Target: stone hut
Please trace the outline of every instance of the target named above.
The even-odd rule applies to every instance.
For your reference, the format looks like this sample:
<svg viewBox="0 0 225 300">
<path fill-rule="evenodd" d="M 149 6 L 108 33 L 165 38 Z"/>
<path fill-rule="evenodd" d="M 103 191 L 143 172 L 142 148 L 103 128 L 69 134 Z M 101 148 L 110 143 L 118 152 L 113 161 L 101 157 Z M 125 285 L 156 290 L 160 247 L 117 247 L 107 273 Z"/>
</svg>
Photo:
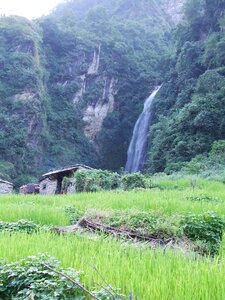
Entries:
<svg viewBox="0 0 225 300">
<path fill-rule="evenodd" d="M 25 185 L 24 185 L 20 187 L 19 192 L 21 194 L 39 194 L 39 184 L 30 183 Z"/>
<path fill-rule="evenodd" d="M 75 191 L 74 176 L 73 176 L 75 172 L 87 170 L 92 170 L 92 168 L 84 165 L 78 164 L 77 165 L 65 168 L 52 171 L 42 175 L 42 177 L 39 182 L 40 188 L 40 194 L 47 194 L 51 195 L 56 194 L 70 193 L 74 193 Z"/>
<path fill-rule="evenodd" d="M 10 182 L 0 179 L 0 194 L 11 194 L 13 191 L 13 184 Z"/>
</svg>

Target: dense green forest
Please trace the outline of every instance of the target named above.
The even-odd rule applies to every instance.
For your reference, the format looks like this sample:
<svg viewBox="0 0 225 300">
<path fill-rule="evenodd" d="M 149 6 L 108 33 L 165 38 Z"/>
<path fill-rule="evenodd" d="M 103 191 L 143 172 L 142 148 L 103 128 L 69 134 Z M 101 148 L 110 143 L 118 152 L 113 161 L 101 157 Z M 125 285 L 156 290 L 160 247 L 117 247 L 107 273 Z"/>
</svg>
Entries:
<svg viewBox="0 0 225 300">
<path fill-rule="evenodd" d="M 32 21 L 16 16 L 0 17 L 0 177 L 13 181 L 18 185 L 32 180 L 42 173 L 52 168 L 79 163 L 84 163 L 96 167 L 118 170 L 125 166 L 128 147 L 134 125 L 143 107 L 143 103 L 156 85 L 163 84 L 154 102 L 154 118 L 149 134 L 149 148 L 145 171 L 151 173 L 165 171 L 169 173 L 185 167 L 187 162 L 200 154 L 207 158 L 214 142 L 225 138 L 225 51 L 225 19 L 224 15 L 225 5 L 223 0 L 210 1 L 206 0 L 143 0 L 135 1 L 120 0 L 106 1 L 72 0 L 60 5 L 48 16 Z"/>
<path fill-rule="evenodd" d="M 213 1 L 189 0 L 184 7 L 185 15 L 185 19 L 182 23 L 178 25 L 174 31 L 174 35 L 176 43 L 176 53 L 168 60 L 169 69 L 161 89 L 155 102 L 155 124 L 151 127 L 150 134 L 151 139 L 148 158 L 147 167 L 151 172 L 157 172 L 166 170 L 169 173 L 179 170 L 184 166 L 186 161 L 190 161 L 194 157 L 199 154 L 207 155 L 211 148 L 214 141 L 225 139 L 225 58 L 224 54 L 225 46 L 224 19 L 225 2 L 220 0 Z"/>
</svg>

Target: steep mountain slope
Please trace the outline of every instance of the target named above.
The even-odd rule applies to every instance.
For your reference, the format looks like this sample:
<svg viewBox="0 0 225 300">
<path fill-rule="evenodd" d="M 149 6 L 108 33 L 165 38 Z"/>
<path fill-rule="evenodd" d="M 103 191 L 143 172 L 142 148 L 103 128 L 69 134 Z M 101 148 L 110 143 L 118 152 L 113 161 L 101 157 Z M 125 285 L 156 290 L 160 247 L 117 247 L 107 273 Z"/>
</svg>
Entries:
<svg viewBox="0 0 225 300">
<path fill-rule="evenodd" d="M 127 150 L 131 136 L 133 127 L 144 102 L 151 90 L 163 76 L 163 71 L 160 65 L 163 58 L 172 46 L 170 42 L 171 38 L 169 32 L 173 23 L 171 16 L 165 12 L 165 5 L 173 1 L 164 1 L 160 3 L 154 0 L 130 1 L 80 1 L 76 0 L 59 6 L 51 16 L 40 21 L 40 25 L 43 29 L 44 47 L 50 73 L 48 84 L 48 89 L 55 103 L 62 95 L 67 104 L 74 105 L 83 123 L 83 128 L 86 138 L 93 143 L 95 154 L 92 150 L 92 157 L 100 157 L 100 166 L 105 168 L 118 169 L 125 165 Z M 64 118 L 62 110 L 59 114 L 59 120 Z M 53 126 L 51 132 L 55 131 Z"/>
<path fill-rule="evenodd" d="M 44 133 L 44 129 L 46 125 L 46 92 L 43 83 L 44 73 L 40 48 L 41 38 L 39 29 L 35 24 L 30 22 L 23 18 L 17 17 L 12 17 L 6 18 L 2 17 L 0 21 L 0 97 L 1 104 L 0 117 L 0 172 L 4 175 L 15 175 L 20 176 L 20 170 L 28 174 L 35 174 L 34 169 L 39 167 L 45 141 Z"/>
<path fill-rule="evenodd" d="M 18 17 L 0 17 L 0 98 L 1 104 L 0 149 L 0 173 L 7 178 L 17 178 L 18 184 L 25 180 L 24 175 L 35 176 L 43 170 L 63 165 L 67 165 L 80 162 L 102 167 L 117 169 L 125 165 L 126 155 L 134 124 L 142 108 L 143 103 L 155 85 L 162 80 L 165 69 L 163 62 L 172 47 L 170 31 L 172 27 L 179 19 L 182 0 L 152 0 L 130 1 L 124 0 L 104 1 L 74 0 L 61 5 L 50 15 L 34 22 Z"/>
<path fill-rule="evenodd" d="M 73 0 L 68 3 L 64 3 L 60 5 L 55 9 L 54 14 L 59 16 L 67 10 L 69 9 L 73 10 L 75 18 L 80 20 L 86 18 L 89 13 L 100 8 L 103 8 L 107 10 L 110 18 L 122 19 L 122 21 L 131 20 L 135 20 L 140 23 L 144 21 L 145 25 L 159 27 L 159 21 L 162 21 L 161 26 L 163 25 L 167 26 L 169 22 L 172 26 L 177 22 L 181 21 L 183 14 L 183 7 L 184 1 L 182 0 L 117 0 L 112 1 L 102 0 Z"/>
<path fill-rule="evenodd" d="M 148 161 L 145 168 L 152 172 L 166 171 L 171 172 L 178 170 L 194 157 L 199 154 L 207 154 L 210 150 L 214 141 L 225 139 L 225 60 L 224 53 L 225 47 L 224 20 L 225 4 L 223 0 L 217 0 L 213 2 L 207 0 L 201 1 L 188 0 L 186 8 L 186 21 L 177 27 L 175 37 L 176 35 L 177 47 L 176 54 L 170 61 L 170 70 L 155 102 L 155 124 L 151 128 Z"/>
</svg>

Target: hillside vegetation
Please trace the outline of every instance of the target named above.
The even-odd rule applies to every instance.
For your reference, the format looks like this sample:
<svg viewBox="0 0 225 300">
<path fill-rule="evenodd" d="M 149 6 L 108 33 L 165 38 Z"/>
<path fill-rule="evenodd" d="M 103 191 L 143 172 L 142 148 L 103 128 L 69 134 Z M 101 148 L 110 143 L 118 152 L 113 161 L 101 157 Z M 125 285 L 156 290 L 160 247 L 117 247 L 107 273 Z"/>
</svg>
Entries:
<svg viewBox="0 0 225 300">
<path fill-rule="evenodd" d="M 172 172 L 180 169 L 185 165 L 184 162 L 190 160 L 197 155 L 202 154 L 207 154 L 210 150 L 214 141 L 224 139 L 225 135 L 225 92 L 224 88 L 225 84 L 225 75 L 224 44 L 225 40 L 224 27 L 224 15 L 225 5 L 224 1 L 218 0 L 214 1 L 188 0 L 185 6 L 185 21 L 178 25 L 174 33 L 176 41 L 176 51 L 174 55 L 168 62 L 170 68 L 155 102 L 155 123 L 150 130 L 150 145 L 147 165 L 147 169 L 152 172 L 158 172 L 163 171 Z"/>
<path fill-rule="evenodd" d="M 167 9 L 167 4 L 179 1 L 125 1 L 82 1 L 74 0 L 61 5 L 50 15 L 31 22 L 21 17 L 0 17 L 0 63 L 1 67 L 0 78 L 1 121 L 0 134 L 0 173 L 7 179 L 16 179 L 18 185 L 51 168 L 78 163 L 83 163 L 117 170 L 125 165 L 126 155 L 134 124 L 142 108 L 142 104 L 153 88 L 162 79 L 164 71 L 161 59 L 169 53 L 172 47 L 170 30 L 176 21 Z"/>
</svg>

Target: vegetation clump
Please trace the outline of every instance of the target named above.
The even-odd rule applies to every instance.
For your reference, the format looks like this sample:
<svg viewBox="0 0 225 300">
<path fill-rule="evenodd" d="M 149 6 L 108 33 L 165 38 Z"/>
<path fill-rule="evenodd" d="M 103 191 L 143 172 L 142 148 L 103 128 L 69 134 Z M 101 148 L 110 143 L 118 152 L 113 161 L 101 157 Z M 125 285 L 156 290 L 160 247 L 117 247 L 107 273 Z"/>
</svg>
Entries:
<svg viewBox="0 0 225 300">
<path fill-rule="evenodd" d="M 80 273 L 71 268 L 67 269 L 62 268 L 59 261 L 47 255 L 41 254 L 36 256 L 31 256 L 16 262 L 9 264 L 0 264 L 0 299 L 5 300 L 43 299 L 54 300 L 73 300 L 80 300 L 85 299 L 85 296 L 92 295 L 96 297 L 95 299 L 113 299 L 109 292 L 105 291 L 91 292 L 87 291 L 80 282 Z M 122 299 L 122 295 L 116 295 L 118 300 Z"/>
<path fill-rule="evenodd" d="M 103 190 L 112 190 L 121 189 L 127 191 L 137 189 L 142 189 L 158 187 L 152 183 L 151 178 L 140 173 L 126 174 L 121 175 L 115 172 L 108 171 L 104 170 L 97 169 L 99 170 L 93 170 L 76 172 L 74 176 L 75 180 L 75 184 L 76 192 L 95 192 Z"/>
<path fill-rule="evenodd" d="M 195 196 L 187 197 L 187 200 L 195 201 L 204 202 L 213 202 L 215 203 L 222 202 L 224 201 L 219 199 L 219 198 L 206 195 L 202 196 Z"/>
<path fill-rule="evenodd" d="M 222 241 L 222 237 L 225 229 L 225 225 L 224 218 L 215 214 L 215 212 L 209 211 L 198 215 L 191 213 L 185 216 L 182 221 L 184 234 L 190 239 L 194 241 L 198 241 L 202 242 L 202 246 L 200 250 L 207 254 L 214 254 L 218 253 Z"/>
<path fill-rule="evenodd" d="M 180 216 L 164 216 L 156 212 L 148 212 L 142 211 L 133 210 L 124 212 L 116 211 L 98 212 L 94 211 L 87 214 L 87 218 L 103 225 L 109 226 L 123 230 L 126 230 L 131 232 L 135 232 L 141 235 L 148 235 L 154 237 L 158 239 L 177 238 L 180 236 Z"/>
<path fill-rule="evenodd" d="M 74 224 L 79 221 L 79 219 L 83 216 L 84 212 L 84 211 L 79 209 L 74 206 L 68 206 L 65 208 L 65 212 L 69 219 L 70 224 Z"/>
<path fill-rule="evenodd" d="M 89 220 L 92 220 L 98 224 L 100 224 L 113 227 L 143 235 L 163 240 L 170 238 L 176 241 L 189 239 L 189 241 L 185 241 L 191 245 L 194 245 L 194 250 L 201 254 L 206 255 L 210 254 L 213 255 L 217 254 L 220 248 L 225 227 L 224 216 L 219 216 L 214 212 L 210 211 L 199 215 L 191 213 L 184 216 L 176 214 L 169 216 L 163 215 L 158 212 L 130 211 L 125 212 L 116 212 L 110 211 L 106 213 L 102 212 L 94 212 L 88 216 Z"/>
<path fill-rule="evenodd" d="M 102 190 L 113 190 L 119 187 L 120 185 L 120 179 L 119 174 L 104 170 L 92 170 L 88 171 L 84 171 L 76 172 L 75 175 L 75 184 L 76 192 L 96 192 Z"/>
<path fill-rule="evenodd" d="M 123 175 L 121 179 L 122 183 L 122 188 L 125 190 L 131 190 L 137 188 L 146 188 L 147 186 L 147 184 L 146 179 L 144 175 L 140 173 L 134 173 L 132 174 L 127 174 Z"/>
<path fill-rule="evenodd" d="M 0 221 L 0 232 L 3 231 L 9 231 L 11 232 L 20 231 L 28 233 L 32 233 L 37 231 L 40 227 L 32 221 L 24 220 L 20 220 L 16 222 L 4 222 Z"/>
</svg>

